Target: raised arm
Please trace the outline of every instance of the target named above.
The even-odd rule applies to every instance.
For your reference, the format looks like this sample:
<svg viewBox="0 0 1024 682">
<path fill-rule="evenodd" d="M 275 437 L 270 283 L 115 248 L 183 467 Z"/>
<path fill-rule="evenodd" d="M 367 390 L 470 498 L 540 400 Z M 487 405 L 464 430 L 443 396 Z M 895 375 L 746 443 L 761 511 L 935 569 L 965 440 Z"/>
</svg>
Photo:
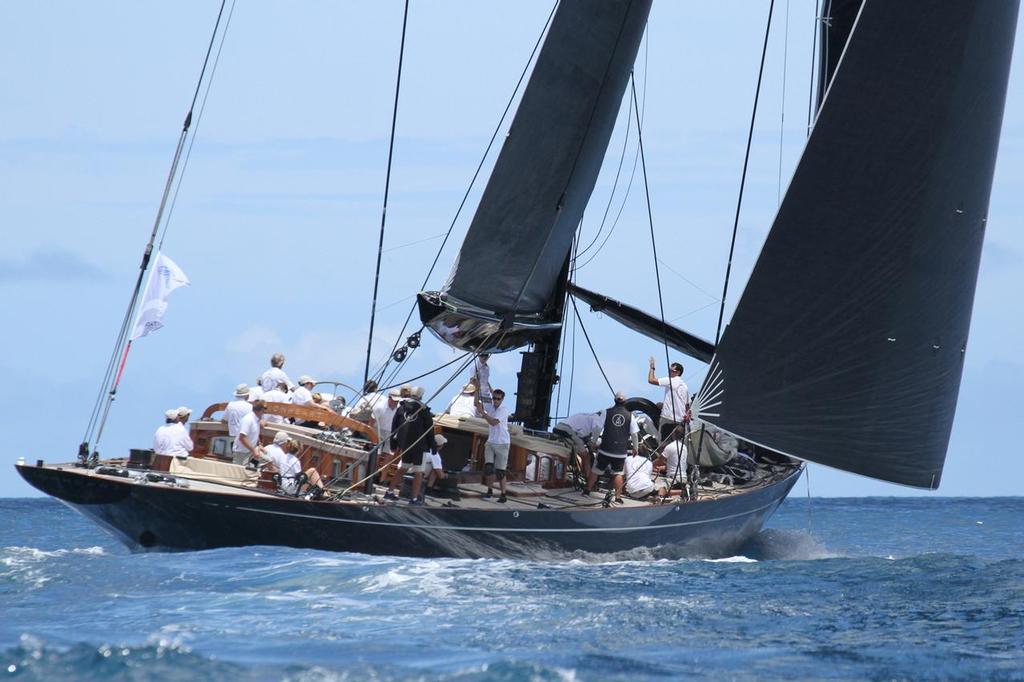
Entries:
<svg viewBox="0 0 1024 682">
<path fill-rule="evenodd" d="M 648 383 L 652 385 L 659 385 L 659 383 L 655 373 L 656 365 L 654 357 L 649 358 L 649 366 Z"/>
</svg>

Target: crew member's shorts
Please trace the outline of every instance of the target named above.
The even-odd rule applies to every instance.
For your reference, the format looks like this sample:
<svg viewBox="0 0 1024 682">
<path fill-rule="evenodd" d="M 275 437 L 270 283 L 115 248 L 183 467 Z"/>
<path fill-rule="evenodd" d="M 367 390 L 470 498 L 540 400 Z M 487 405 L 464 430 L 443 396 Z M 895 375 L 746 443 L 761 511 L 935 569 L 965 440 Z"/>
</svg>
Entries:
<svg viewBox="0 0 1024 682">
<path fill-rule="evenodd" d="M 599 475 L 608 474 L 617 475 L 621 475 L 623 471 L 625 459 L 625 455 L 619 456 L 612 456 L 598 450 L 596 461 L 592 470 Z"/>
<path fill-rule="evenodd" d="M 639 490 L 631 491 L 633 492 L 627 490 L 627 495 L 634 499 L 643 499 L 649 496 L 655 492 L 655 486 L 653 482 L 652 482 L 649 487 L 646 487 Z"/>
<path fill-rule="evenodd" d="M 493 443 L 488 441 L 485 445 L 484 454 L 484 460 L 485 464 L 492 464 L 495 471 L 503 471 L 507 469 L 510 444 L 506 443 Z"/>
<path fill-rule="evenodd" d="M 429 472 L 431 464 L 431 454 L 429 451 L 421 454 L 416 462 L 412 463 L 403 454 L 401 468 L 406 469 L 411 473 L 416 473 Z M 413 459 L 417 459 L 415 453 L 408 456 Z"/>
<path fill-rule="evenodd" d="M 426 464 L 425 473 L 429 474 L 432 470 L 443 471 L 443 465 L 441 457 L 439 453 L 430 454 L 429 462 Z"/>
<path fill-rule="evenodd" d="M 232 463 L 238 465 L 246 466 L 252 457 L 251 452 L 247 450 L 239 451 L 232 450 Z"/>
</svg>

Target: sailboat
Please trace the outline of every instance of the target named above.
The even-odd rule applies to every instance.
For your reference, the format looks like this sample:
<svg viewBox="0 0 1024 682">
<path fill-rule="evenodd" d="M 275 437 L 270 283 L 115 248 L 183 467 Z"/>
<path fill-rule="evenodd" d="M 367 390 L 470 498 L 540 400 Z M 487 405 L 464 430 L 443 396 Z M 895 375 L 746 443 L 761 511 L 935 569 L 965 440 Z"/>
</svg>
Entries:
<svg viewBox="0 0 1024 682">
<path fill-rule="evenodd" d="M 760 530 L 797 481 L 807 461 L 907 486 L 936 489 L 941 478 L 963 365 L 1016 25 L 1017 2 L 947 2 L 928 8 L 879 0 L 834 0 L 822 25 L 819 100 L 812 130 L 759 258 L 728 324 L 714 343 L 572 281 L 572 242 L 598 175 L 648 18 L 651 0 L 561 0 L 509 131 L 446 285 L 418 295 L 419 318 L 440 341 L 474 355 L 523 349 L 512 439 L 510 502 L 502 505 L 479 496 L 480 450 L 488 428 L 482 420 L 441 415 L 434 429 L 447 436 L 446 465 L 459 471 L 458 495 L 411 507 L 382 500 L 372 481 L 357 485 L 376 469 L 377 432 L 359 421 L 278 403 L 267 411 L 299 421 L 321 421 L 324 430 L 284 423 L 265 430 L 265 438 L 281 430 L 301 442 L 304 464 L 345 485 L 322 500 L 281 493 L 251 471 L 224 461 L 227 427 L 216 418 L 225 404 L 214 404 L 190 427 L 197 449 L 187 461 L 141 452 L 114 461 L 18 464 L 18 471 L 30 484 L 74 507 L 136 549 L 196 549 L 263 544 L 409 556 L 545 556 L 669 546 L 685 556 L 731 555 Z M 707 377 L 692 403 L 693 419 L 737 438 L 756 464 L 754 477 L 742 484 L 697 486 L 666 501 L 637 500 L 615 505 L 580 496 L 573 486 L 568 447 L 548 431 L 565 306 L 577 300 L 682 353 L 708 363 Z M 524 481 L 529 460 L 534 462 L 534 481 Z"/>
</svg>

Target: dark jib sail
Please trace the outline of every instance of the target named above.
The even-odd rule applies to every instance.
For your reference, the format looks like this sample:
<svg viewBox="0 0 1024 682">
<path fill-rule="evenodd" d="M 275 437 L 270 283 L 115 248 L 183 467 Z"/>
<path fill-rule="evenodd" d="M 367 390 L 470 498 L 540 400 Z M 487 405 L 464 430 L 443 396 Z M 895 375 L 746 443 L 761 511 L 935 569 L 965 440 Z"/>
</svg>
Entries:
<svg viewBox="0 0 1024 682">
<path fill-rule="evenodd" d="M 443 292 L 420 293 L 420 318 L 445 342 L 458 347 L 507 350 L 559 327 L 561 306 L 553 304 L 575 232 L 595 184 L 648 17 L 651 0 L 561 0 L 510 129 Z"/>
<path fill-rule="evenodd" d="M 1005 96 L 1018 5 L 1017 1 L 950 1 L 928 4 L 866 0 L 783 203 L 741 299 L 718 348 L 697 405 L 704 417 L 723 429 L 786 454 L 882 480 L 933 489 L 939 485 L 961 378 Z"/>
</svg>

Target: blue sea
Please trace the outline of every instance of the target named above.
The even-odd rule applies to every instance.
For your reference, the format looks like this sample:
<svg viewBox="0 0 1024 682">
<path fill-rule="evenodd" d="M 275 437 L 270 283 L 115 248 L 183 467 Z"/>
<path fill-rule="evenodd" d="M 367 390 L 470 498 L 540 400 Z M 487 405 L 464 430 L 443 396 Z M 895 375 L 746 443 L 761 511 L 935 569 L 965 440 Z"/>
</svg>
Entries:
<svg viewBox="0 0 1024 682">
<path fill-rule="evenodd" d="M 0 499 L 0 679 L 95 680 L 624 680 L 673 678 L 851 680 L 1024 680 L 1024 498 L 930 498 L 788 499 L 761 534 L 735 557 L 714 561 L 677 558 L 666 548 L 611 557 L 579 555 L 543 561 L 390 558 L 263 547 L 184 553 L 133 554 L 78 514 L 49 499 Z"/>
</svg>

